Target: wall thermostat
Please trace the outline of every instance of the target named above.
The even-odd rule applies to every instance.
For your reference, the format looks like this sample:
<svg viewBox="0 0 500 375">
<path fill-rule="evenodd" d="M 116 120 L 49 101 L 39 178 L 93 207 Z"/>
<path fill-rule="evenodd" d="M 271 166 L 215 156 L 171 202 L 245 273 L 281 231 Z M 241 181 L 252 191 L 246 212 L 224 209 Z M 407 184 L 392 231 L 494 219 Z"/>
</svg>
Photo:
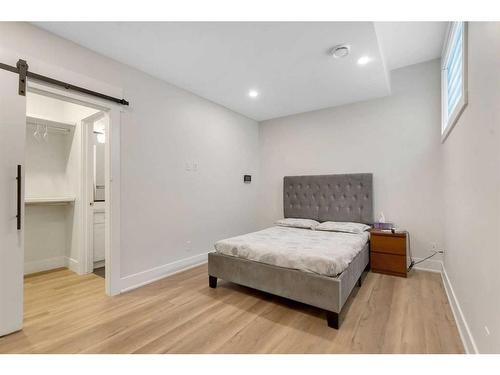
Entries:
<svg viewBox="0 0 500 375">
<path fill-rule="evenodd" d="M 251 181 L 251 175 L 244 175 L 244 182 L 246 183 L 250 183 Z"/>
</svg>

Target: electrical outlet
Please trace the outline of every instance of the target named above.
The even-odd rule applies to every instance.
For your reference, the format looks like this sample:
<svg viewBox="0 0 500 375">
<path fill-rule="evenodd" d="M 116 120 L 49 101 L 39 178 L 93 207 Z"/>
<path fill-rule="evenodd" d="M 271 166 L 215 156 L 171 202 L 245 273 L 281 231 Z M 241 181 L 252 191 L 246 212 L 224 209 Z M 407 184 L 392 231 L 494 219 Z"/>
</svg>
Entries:
<svg viewBox="0 0 500 375">
<path fill-rule="evenodd" d="M 436 253 L 443 254 L 444 254 L 444 250 L 443 249 L 439 249 L 437 245 L 437 243 L 433 242 L 429 245 L 431 245 L 431 251 Z"/>
<path fill-rule="evenodd" d="M 187 161 L 189 162 L 185 162 L 185 171 L 191 172 L 195 172 L 198 171 L 198 162 L 191 162 Z"/>
</svg>

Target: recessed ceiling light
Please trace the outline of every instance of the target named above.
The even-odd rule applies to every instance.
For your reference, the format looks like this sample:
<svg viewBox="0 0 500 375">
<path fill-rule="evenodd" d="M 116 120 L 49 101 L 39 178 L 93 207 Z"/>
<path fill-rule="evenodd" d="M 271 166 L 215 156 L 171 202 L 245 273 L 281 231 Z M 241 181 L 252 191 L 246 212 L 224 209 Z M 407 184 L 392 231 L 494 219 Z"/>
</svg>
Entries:
<svg viewBox="0 0 500 375">
<path fill-rule="evenodd" d="M 357 62 L 359 66 L 360 65 L 365 65 L 371 61 L 372 60 L 371 58 L 367 56 L 362 56 L 364 57 L 359 58 Z"/>
<path fill-rule="evenodd" d="M 248 92 L 248 96 L 252 98 L 254 98 L 258 97 L 259 93 L 255 90 L 251 90 Z"/>
<path fill-rule="evenodd" d="M 348 56 L 350 52 L 350 46 L 346 44 L 343 44 L 335 46 L 330 50 L 330 55 L 334 56 L 333 57 L 338 59 L 343 58 Z"/>
</svg>

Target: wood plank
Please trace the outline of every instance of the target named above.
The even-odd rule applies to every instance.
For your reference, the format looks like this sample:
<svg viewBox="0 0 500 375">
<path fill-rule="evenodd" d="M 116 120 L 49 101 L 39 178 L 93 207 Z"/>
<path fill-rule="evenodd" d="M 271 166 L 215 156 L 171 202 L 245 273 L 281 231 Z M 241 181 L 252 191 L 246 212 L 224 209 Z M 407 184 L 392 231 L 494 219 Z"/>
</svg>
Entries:
<svg viewBox="0 0 500 375">
<path fill-rule="evenodd" d="M 356 287 L 346 304 L 340 331 L 328 328 L 323 310 L 220 280 L 216 290 L 208 287 L 207 266 L 203 265 L 172 276 L 119 296 L 109 297 L 104 294 L 104 279 L 92 274 L 80 276 L 66 269 L 31 276 L 25 279 L 25 323 L 23 331 L 0 338 L 0 353 L 463 353 L 463 348 L 439 274 L 417 271 L 410 272 L 407 279 L 372 273 L 367 274 L 361 288 Z"/>
</svg>

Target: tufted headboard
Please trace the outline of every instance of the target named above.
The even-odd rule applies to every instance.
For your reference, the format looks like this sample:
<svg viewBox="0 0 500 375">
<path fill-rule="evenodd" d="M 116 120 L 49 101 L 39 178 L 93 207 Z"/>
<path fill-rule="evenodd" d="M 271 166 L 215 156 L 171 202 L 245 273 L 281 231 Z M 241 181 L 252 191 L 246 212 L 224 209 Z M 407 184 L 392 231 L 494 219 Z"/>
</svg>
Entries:
<svg viewBox="0 0 500 375">
<path fill-rule="evenodd" d="M 284 218 L 300 218 L 313 219 L 321 222 L 325 221 L 356 222 L 369 224 L 373 223 L 372 173 L 362 173 L 358 174 L 321 175 L 301 176 L 285 176 L 283 187 Z"/>
</svg>

